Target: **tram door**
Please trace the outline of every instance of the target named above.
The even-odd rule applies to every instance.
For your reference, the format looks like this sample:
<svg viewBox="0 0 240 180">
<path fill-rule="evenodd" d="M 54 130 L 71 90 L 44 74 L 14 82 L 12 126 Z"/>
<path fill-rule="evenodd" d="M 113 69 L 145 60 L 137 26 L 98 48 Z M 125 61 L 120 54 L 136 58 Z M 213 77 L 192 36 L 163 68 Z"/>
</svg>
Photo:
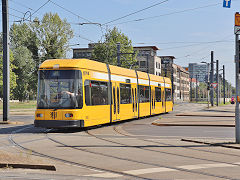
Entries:
<svg viewBox="0 0 240 180">
<path fill-rule="evenodd" d="M 156 106 L 155 97 L 155 87 L 152 87 L 151 85 L 151 113 L 153 116 L 156 112 L 155 111 L 155 104 Z"/>
<path fill-rule="evenodd" d="M 166 111 L 166 104 L 165 91 L 165 87 L 160 89 L 162 90 L 162 110 L 164 111 L 161 111 L 165 113 Z"/>
<path fill-rule="evenodd" d="M 139 117 L 138 116 L 138 104 L 137 89 L 137 85 L 132 85 L 134 84 L 131 85 L 132 91 L 131 89 L 132 104 L 132 109 L 134 117 L 135 118 Z"/>
<path fill-rule="evenodd" d="M 114 122 L 120 120 L 120 90 L 119 85 L 115 82 L 113 82 L 112 85 L 112 122 Z"/>
</svg>

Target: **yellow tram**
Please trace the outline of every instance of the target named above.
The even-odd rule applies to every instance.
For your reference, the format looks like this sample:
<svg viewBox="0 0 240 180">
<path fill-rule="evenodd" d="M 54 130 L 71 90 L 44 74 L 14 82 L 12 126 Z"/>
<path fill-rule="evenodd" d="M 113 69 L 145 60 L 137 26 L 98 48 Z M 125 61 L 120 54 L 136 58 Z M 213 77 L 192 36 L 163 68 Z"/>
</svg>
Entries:
<svg viewBox="0 0 240 180">
<path fill-rule="evenodd" d="M 53 60 L 47 60 L 41 64 L 39 71 L 38 88 L 38 98 L 34 124 L 36 127 L 55 128 L 80 127 L 85 127 L 108 123 L 147 116 L 168 112 L 173 110 L 171 79 L 142 72 L 114 66 L 86 59 L 55 59 Z"/>
</svg>

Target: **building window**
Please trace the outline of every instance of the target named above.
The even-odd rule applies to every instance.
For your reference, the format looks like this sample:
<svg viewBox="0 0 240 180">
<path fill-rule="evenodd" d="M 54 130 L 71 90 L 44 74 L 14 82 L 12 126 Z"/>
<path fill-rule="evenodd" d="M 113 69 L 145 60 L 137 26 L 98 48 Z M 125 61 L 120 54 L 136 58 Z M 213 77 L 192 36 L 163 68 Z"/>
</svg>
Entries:
<svg viewBox="0 0 240 180">
<path fill-rule="evenodd" d="M 140 61 L 140 68 L 145 68 L 146 66 L 146 61 Z"/>
<path fill-rule="evenodd" d="M 156 68 L 158 68 L 158 62 L 156 62 Z"/>
</svg>

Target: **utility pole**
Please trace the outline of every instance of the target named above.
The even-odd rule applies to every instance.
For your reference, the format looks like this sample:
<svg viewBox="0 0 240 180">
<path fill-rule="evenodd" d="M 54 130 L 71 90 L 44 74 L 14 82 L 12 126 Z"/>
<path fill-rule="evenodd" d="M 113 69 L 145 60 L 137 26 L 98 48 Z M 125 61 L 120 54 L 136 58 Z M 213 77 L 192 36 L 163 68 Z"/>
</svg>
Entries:
<svg viewBox="0 0 240 180">
<path fill-rule="evenodd" d="M 196 96 L 195 99 L 196 97 L 196 102 L 198 102 L 198 75 L 196 73 Z"/>
<path fill-rule="evenodd" d="M 8 0 L 2 0 L 2 21 L 3 39 L 3 121 L 7 121 L 8 120 L 9 112 L 9 94 L 10 90 L 9 85 L 9 76 L 10 78 L 9 69 L 9 19 L 8 14 L 9 16 L 8 9 Z"/>
<path fill-rule="evenodd" d="M 210 89 L 209 76 L 210 65 L 211 64 L 207 63 L 207 69 L 208 67 L 207 74 L 208 72 L 207 77 L 207 96 L 208 106 L 208 110 L 209 108 L 209 91 Z"/>
<path fill-rule="evenodd" d="M 214 104 L 213 102 L 214 100 L 214 91 L 212 86 L 214 75 L 214 53 L 215 52 L 211 51 L 211 63 L 210 78 L 210 98 L 211 106 L 215 105 Z"/>
<path fill-rule="evenodd" d="M 239 94 L 239 61 L 240 63 L 239 56 L 239 33 L 239 29 L 238 29 L 240 25 L 240 14 L 237 12 L 235 15 L 235 41 L 236 47 L 235 52 L 235 56 L 236 74 L 236 98 L 235 115 L 235 133 L 236 143 L 239 144 L 240 144 L 240 130 L 239 113 L 239 104 L 238 100 Z"/>
<path fill-rule="evenodd" d="M 190 102 L 192 102 L 192 78 L 190 78 Z"/>
<path fill-rule="evenodd" d="M 216 90 L 216 106 L 220 105 L 219 104 L 219 60 L 216 60 L 216 81 L 217 85 Z"/>
<path fill-rule="evenodd" d="M 225 88 L 226 90 L 225 85 L 225 65 L 223 65 L 223 92 L 224 98 L 223 99 L 224 105 L 226 103 L 225 99 L 226 97 L 226 95 Z"/>
<path fill-rule="evenodd" d="M 120 44 L 118 41 L 117 46 L 117 66 L 121 67 L 121 62 L 120 58 L 121 54 L 120 49 Z"/>
</svg>

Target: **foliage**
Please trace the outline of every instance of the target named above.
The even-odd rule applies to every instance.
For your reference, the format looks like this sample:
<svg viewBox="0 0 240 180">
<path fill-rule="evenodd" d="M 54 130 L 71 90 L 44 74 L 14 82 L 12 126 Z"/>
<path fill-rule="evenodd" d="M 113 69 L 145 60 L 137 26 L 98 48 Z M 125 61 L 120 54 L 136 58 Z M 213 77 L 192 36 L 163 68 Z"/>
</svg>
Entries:
<svg viewBox="0 0 240 180">
<path fill-rule="evenodd" d="M 99 41 L 97 44 L 94 45 L 93 54 L 92 58 L 101 62 L 108 63 L 113 65 L 117 65 L 117 43 L 118 43 L 122 44 L 120 49 L 121 53 L 133 53 L 133 49 L 131 40 L 123 33 L 120 31 L 115 27 L 113 29 L 108 31 L 105 35 L 104 43 Z M 122 54 L 121 57 L 121 66 L 124 67 L 128 68 L 134 66 L 136 63 L 136 55 L 132 56 L 131 54 Z"/>
<path fill-rule="evenodd" d="M 73 31 L 72 31 L 69 23 L 65 20 L 67 19 L 61 20 L 57 13 L 53 14 L 51 13 L 47 13 L 43 16 L 42 20 L 36 19 L 32 22 L 27 23 L 15 24 L 12 25 L 10 31 L 10 36 L 11 48 L 14 54 L 14 58 L 13 65 L 15 65 L 14 72 L 18 75 L 17 82 L 17 87 L 13 90 L 15 99 L 20 99 L 18 100 L 23 101 L 29 98 L 33 100 L 36 95 L 37 89 L 37 74 L 39 65 L 46 59 L 59 58 L 64 58 L 68 49 L 68 45 L 69 39 L 73 37 Z"/>
<path fill-rule="evenodd" d="M 67 23 L 66 19 L 62 20 L 61 19 L 56 12 L 55 14 L 50 13 L 46 13 L 41 21 L 37 19 L 33 20 L 36 22 L 32 26 L 36 32 L 41 45 L 41 51 L 42 55 L 45 59 L 49 59 L 62 58 L 66 56 L 66 53 L 69 47 L 67 46 L 68 42 L 73 36 L 73 32 L 69 23 Z"/>
<path fill-rule="evenodd" d="M 15 66 L 15 67 L 13 71 L 17 74 L 18 78 L 17 79 L 17 86 L 14 90 L 14 97 L 20 101 L 22 101 L 26 99 L 29 99 L 29 95 L 33 95 L 34 93 L 32 87 L 34 87 L 35 81 L 34 75 L 35 67 L 35 63 L 32 58 L 32 53 L 26 47 L 22 46 L 19 47 L 15 49 L 14 50 L 14 59 L 13 63 Z"/>
<path fill-rule="evenodd" d="M 17 76 L 16 75 L 13 71 L 12 68 L 13 70 L 15 66 L 12 63 L 14 59 L 13 57 L 13 53 L 11 51 L 10 53 L 10 95 L 12 98 L 13 94 L 13 90 L 17 85 L 16 80 Z M 1 51 L 0 60 L 0 97 L 3 97 L 3 58 L 2 53 Z"/>
</svg>

